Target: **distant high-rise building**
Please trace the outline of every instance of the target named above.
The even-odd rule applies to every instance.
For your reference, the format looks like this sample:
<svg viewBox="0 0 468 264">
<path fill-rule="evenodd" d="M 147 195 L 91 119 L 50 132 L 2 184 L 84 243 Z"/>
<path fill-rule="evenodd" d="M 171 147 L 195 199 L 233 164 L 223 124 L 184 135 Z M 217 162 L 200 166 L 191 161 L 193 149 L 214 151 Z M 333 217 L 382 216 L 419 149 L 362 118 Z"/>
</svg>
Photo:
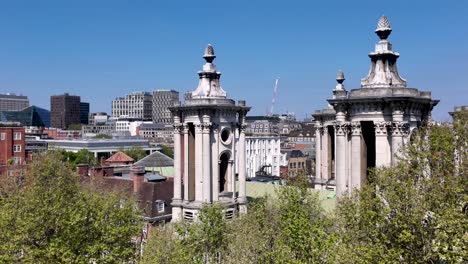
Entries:
<svg viewBox="0 0 468 264">
<path fill-rule="evenodd" d="M 4 94 L 0 94 L 0 111 L 18 111 L 23 109 L 29 107 L 29 100 L 27 96 L 13 94 L 11 93 L 8 93 Z"/>
<path fill-rule="evenodd" d="M 124 97 L 115 98 L 112 102 L 112 115 L 114 118 L 125 117 L 137 118 L 147 120 L 152 120 L 152 97 L 151 93 L 145 92 L 135 92 L 129 94 Z"/>
<path fill-rule="evenodd" d="M 66 93 L 62 95 L 57 95 L 51 96 L 51 109 L 50 113 L 51 119 L 51 127 L 65 129 L 74 124 L 80 124 L 80 96 L 68 95 L 70 94 Z"/>
<path fill-rule="evenodd" d="M 47 127 L 50 127 L 50 111 L 36 106 L 31 106 L 19 111 L 0 111 L 0 122 L 11 123 L 17 123 L 23 126 Z"/>
<path fill-rule="evenodd" d="M 152 114 L 153 122 L 169 124 L 172 124 L 172 118 L 171 113 L 168 108 L 169 107 L 174 106 L 175 103 L 179 102 L 179 92 L 172 90 L 154 90 L 153 93 L 153 105 Z"/>
<path fill-rule="evenodd" d="M 86 102 L 80 102 L 80 123 L 83 124 L 87 125 L 89 122 L 89 116 L 90 108 L 90 104 Z"/>
</svg>

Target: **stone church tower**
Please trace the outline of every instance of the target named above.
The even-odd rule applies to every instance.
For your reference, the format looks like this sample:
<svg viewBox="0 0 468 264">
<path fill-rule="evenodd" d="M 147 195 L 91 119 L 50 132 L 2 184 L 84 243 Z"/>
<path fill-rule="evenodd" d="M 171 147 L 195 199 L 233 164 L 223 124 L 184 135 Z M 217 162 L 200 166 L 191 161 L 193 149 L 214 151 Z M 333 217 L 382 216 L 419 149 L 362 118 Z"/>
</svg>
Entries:
<svg viewBox="0 0 468 264">
<path fill-rule="evenodd" d="M 226 218 L 230 218 L 237 210 L 246 211 L 246 190 L 245 186 L 246 176 L 245 149 L 245 117 L 250 108 L 245 105 L 245 101 L 240 101 L 236 104 L 234 100 L 227 99 L 227 94 L 220 85 L 220 79 L 221 73 L 217 71 L 213 61 L 216 57 L 212 46 L 208 44 L 203 57 L 206 62 L 202 70 L 198 72 L 199 78 L 198 87 L 186 99 L 183 105 L 178 105 L 170 108 L 173 117 L 174 127 L 174 195 L 172 203 L 172 221 L 178 221 L 182 219 L 195 220 L 201 207 L 205 204 L 219 202 L 224 209 Z M 236 180 L 235 169 L 236 165 L 238 174 L 238 191 L 236 187 Z M 233 164 L 238 156 L 238 164 Z"/>
<path fill-rule="evenodd" d="M 330 108 L 320 111 L 316 111 L 313 115 L 317 126 L 316 139 L 316 187 L 323 188 L 335 185 L 338 196 L 361 186 L 365 182 L 369 167 L 389 166 L 397 161 L 395 157 L 400 150 L 402 145 L 408 142 L 412 131 L 431 119 L 431 111 L 438 101 L 431 98 L 431 92 L 421 91 L 415 88 L 408 88 L 406 80 L 399 76 L 396 63 L 400 54 L 392 50 L 392 44 L 387 40 L 392 30 L 388 18 L 382 15 L 375 31 L 380 40 L 375 46 L 375 50 L 369 54 L 371 65 L 368 76 L 361 80 L 361 88 L 347 91 L 343 84 L 345 78 L 341 69 L 336 79 L 338 83 L 333 91 L 333 98 L 328 100 Z"/>
</svg>

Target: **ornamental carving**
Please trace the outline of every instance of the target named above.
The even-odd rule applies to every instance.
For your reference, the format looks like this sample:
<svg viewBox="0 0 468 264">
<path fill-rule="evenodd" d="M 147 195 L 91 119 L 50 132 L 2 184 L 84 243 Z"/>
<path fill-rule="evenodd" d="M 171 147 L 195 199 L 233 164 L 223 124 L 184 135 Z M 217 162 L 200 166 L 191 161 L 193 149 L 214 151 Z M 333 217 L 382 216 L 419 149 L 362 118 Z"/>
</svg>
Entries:
<svg viewBox="0 0 468 264">
<path fill-rule="evenodd" d="M 202 133 L 203 129 L 203 124 L 196 124 L 194 125 L 195 129 L 195 133 L 197 134 Z"/>
<path fill-rule="evenodd" d="M 237 126 L 239 130 L 239 132 L 245 132 L 246 128 L 247 128 L 247 124 L 243 123 L 242 124 L 238 124 Z"/>
<path fill-rule="evenodd" d="M 393 122 L 391 128 L 391 132 L 393 136 L 405 136 L 408 134 L 409 130 L 409 124 L 404 122 Z"/>
<path fill-rule="evenodd" d="M 352 122 L 351 125 L 351 134 L 354 135 L 360 136 L 362 132 L 361 129 L 361 123 L 359 122 Z"/>
<path fill-rule="evenodd" d="M 349 131 L 349 123 L 343 122 L 345 123 L 339 123 L 335 124 L 335 127 L 336 135 L 341 136 L 346 135 Z"/>
<path fill-rule="evenodd" d="M 212 123 L 202 123 L 201 125 L 202 133 L 210 133 L 212 128 Z"/>
<path fill-rule="evenodd" d="M 385 122 L 386 121 L 382 122 L 378 122 L 374 123 L 375 132 L 376 136 L 381 135 L 387 135 L 388 133 L 388 129 L 390 125 L 390 122 Z"/>
<path fill-rule="evenodd" d="M 174 131 L 175 134 L 179 134 L 182 130 L 184 126 L 181 124 L 175 124 L 173 125 Z"/>
</svg>

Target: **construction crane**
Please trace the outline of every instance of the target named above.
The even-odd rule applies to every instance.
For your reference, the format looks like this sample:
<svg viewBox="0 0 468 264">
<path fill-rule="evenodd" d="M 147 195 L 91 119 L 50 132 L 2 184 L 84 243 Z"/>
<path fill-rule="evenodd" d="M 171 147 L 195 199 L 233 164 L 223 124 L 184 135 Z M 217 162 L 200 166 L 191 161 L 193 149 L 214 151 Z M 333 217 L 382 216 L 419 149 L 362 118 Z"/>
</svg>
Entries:
<svg viewBox="0 0 468 264">
<path fill-rule="evenodd" d="M 280 79 L 279 77 L 275 79 L 275 84 L 273 94 L 271 106 L 270 110 L 268 114 L 268 116 L 272 116 L 273 115 L 274 107 L 276 99 L 276 94 L 277 94 L 279 79 Z"/>
</svg>

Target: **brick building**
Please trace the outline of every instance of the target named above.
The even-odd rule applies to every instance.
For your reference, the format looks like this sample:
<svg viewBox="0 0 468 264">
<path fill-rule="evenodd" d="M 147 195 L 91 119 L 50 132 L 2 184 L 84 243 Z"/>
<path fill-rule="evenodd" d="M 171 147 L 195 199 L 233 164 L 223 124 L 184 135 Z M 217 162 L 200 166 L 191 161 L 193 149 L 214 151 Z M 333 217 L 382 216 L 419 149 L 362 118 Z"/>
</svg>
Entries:
<svg viewBox="0 0 468 264">
<path fill-rule="evenodd" d="M 0 165 L 13 164 L 22 164 L 25 160 L 26 156 L 25 151 L 25 129 L 22 127 L 7 126 L 9 127 L 0 127 Z"/>
</svg>

